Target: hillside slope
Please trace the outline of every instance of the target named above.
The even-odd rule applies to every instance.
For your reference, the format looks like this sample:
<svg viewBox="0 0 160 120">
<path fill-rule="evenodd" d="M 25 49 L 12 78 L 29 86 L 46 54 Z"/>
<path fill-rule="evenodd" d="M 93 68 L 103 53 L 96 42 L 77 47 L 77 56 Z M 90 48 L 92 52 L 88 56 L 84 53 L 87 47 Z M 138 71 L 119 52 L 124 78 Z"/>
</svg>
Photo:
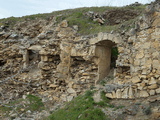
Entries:
<svg viewBox="0 0 160 120">
<path fill-rule="evenodd" d="M 159 103 L 160 99 L 159 95 L 160 91 L 160 69 L 159 65 L 160 61 L 159 44 L 159 27 L 160 19 L 159 0 L 157 0 L 149 6 L 136 3 L 125 7 L 102 7 L 80 8 L 69 10 L 60 11 L 44 14 L 31 15 L 18 18 L 12 17 L 4 19 L 0 19 L 0 83 L 0 119 L 26 119 L 54 119 L 59 120 L 66 119 L 67 114 L 69 119 L 118 119 L 138 119 L 142 120 L 153 119 L 159 119 L 160 113 Z M 50 112 L 54 113 L 49 116 Z M 59 116 L 63 114 L 66 116 Z"/>
</svg>

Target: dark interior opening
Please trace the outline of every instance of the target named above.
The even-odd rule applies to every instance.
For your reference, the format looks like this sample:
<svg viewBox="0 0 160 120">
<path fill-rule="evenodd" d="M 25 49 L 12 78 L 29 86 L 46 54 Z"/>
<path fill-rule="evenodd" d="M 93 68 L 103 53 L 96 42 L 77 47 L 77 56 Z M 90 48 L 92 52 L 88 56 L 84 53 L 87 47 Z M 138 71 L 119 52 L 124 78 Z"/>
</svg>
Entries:
<svg viewBox="0 0 160 120">
<path fill-rule="evenodd" d="M 131 75 L 130 74 L 130 66 L 118 66 L 117 68 L 117 72 L 121 74 Z"/>
<path fill-rule="evenodd" d="M 111 53 L 111 62 L 110 66 L 111 70 L 112 68 L 116 68 L 116 61 L 118 57 L 119 53 L 118 54 L 118 49 L 115 45 L 113 48 L 112 46 Z"/>
<path fill-rule="evenodd" d="M 70 66 L 72 67 L 80 65 L 82 63 L 86 63 L 86 61 L 82 58 L 84 57 L 78 56 L 73 56 L 75 57 L 71 57 L 73 61 L 72 65 Z"/>
<path fill-rule="evenodd" d="M 60 57 L 60 55 L 52 55 L 48 57 L 50 58 L 48 59 L 52 59 L 52 62 L 57 65 L 61 62 Z"/>
<path fill-rule="evenodd" d="M 28 50 L 29 57 L 29 61 L 33 61 L 40 60 L 40 55 L 39 57 L 38 51 L 32 50 Z"/>
<path fill-rule="evenodd" d="M 0 66 L 3 66 L 6 62 L 4 60 L 0 60 Z"/>
</svg>

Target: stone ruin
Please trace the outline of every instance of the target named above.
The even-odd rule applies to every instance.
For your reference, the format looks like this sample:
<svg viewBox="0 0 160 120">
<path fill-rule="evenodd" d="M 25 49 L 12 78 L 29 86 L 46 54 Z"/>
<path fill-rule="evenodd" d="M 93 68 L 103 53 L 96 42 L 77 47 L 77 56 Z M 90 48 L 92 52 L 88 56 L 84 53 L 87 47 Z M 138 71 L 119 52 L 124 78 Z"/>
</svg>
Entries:
<svg viewBox="0 0 160 120">
<path fill-rule="evenodd" d="M 153 7 L 150 6 L 146 9 L 146 13 L 140 17 L 136 23 L 134 28 L 124 34 L 114 33 L 99 33 L 98 35 L 90 36 L 80 36 L 76 35 L 78 26 L 68 27 L 68 24 L 66 20 L 62 21 L 59 25 L 55 25 L 55 17 L 48 22 L 41 20 L 31 23 L 28 21 L 22 22 L 17 24 L 13 31 L 4 31 L 5 28 L 1 28 L 0 39 L 0 58 L 1 78 L 1 83 L 6 81 L 11 83 L 1 87 L 0 91 L 19 89 L 19 91 L 22 95 L 25 91 L 35 92 L 36 90 L 40 94 L 50 97 L 50 99 L 58 100 L 59 98 L 64 101 L 70 101 L 74 97 L 88 89 L 96 85 L 101 81 L 108 77 L 111 72 L 111 51 L 114 46 L 118 49 L 119 54 L 115 61 L 115 67 L 112 68 L 112 75 L 114 79 L 110 81 L 105 87 L 107 97 L 112 98 L 119 98 L 130 99 L 146 97 L 159 94 L 160 92 L 160 8 L 158 4 Z M 31 86 L 23 87 L 26 85 L 17 86 L 18 83 L 12 80 L 7 81 L 9 79 L 7 75 L 12 73 L 12 78 L 21 83 L 27 83 Z M 14 83 L 16 87 L 12 87 Z"/>
</svg>

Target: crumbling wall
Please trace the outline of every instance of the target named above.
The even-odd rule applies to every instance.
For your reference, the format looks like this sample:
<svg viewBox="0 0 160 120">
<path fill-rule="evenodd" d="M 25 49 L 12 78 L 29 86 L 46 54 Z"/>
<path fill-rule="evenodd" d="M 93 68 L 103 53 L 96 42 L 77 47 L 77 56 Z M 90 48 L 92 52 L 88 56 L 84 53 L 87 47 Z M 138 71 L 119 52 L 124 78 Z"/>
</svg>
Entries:
<svg viewBox="0 0 160 120">
<path fill-rule="evenodd" d="M 111 92 L 107 94 L 108 97 L 115 98 L 137 98 L 146 97 L 158 94 L 160 93 L 160 40 L 160 13 L 159 4 L 152 4 L 146 8 L 146 12 L 143 16 L 139 18 L 139 21 L 137 21 L 135 29 L 131 29 L 130 33 L 129 34 L 128 33 L 129 37 L 123 44 L 122 42 L 122 46 L 118 47 L 119 53 L 120 53 L 117 62 L 117 67 L 116 74 L 115 83 L 118 83 L 117 86 L 121 85 L 121 88 L 117 88 Z"/>
<path fill-rule="evenodd" d="M 146 14 L 139 18 L 135 26 L 135 28 L 123 35 L 114 32 L 108 33 L 100 33 L 95 36 L 77 36 L 77 32 L 74 28 L 68 27 L 68 22 L 65 20 L 56 26 L 56 21 L 54 17 L 48 21 L 42 20 L 36 20 L 31 24 L 23 29 L 23 27 L 30 23 L 29 21 L 18 23 L 14 30 L 3 30 L 0 34 L 0 65 L 1 71 L 0 76 L 1 84 L 5 84 L 0 91 L 8 96 L 15 96 L 19 97 L 27 93 L 38 93 L 49 98 L 49 100 L 54 100 L 56 101 L 60 99 L 64 101 L 69 101 L 79 94 L 97 84 L 109 74 L 111 61 L 111 48 L 117 46 L 119 54 L 116 63 L 114 75 L 114 79 L 105 87 L 107 93 L 106 96 L 112 98 L 135 98 L 146 97 L 160 93 L 160 45 L 159 47 L 160 41 L 160 11 L 158 6 L 155 5 L 146 9 Z M 4 92 L 10 89 L 10 93 Z"/>
</svg>

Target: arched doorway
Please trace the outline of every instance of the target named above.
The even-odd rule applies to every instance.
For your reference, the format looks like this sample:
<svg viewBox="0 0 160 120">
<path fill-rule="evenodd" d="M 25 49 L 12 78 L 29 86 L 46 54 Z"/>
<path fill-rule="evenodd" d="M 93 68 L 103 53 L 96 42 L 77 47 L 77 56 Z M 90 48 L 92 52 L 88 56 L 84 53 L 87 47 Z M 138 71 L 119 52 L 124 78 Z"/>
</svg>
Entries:
<svg viewBox="0 0 160 120">
<path fill-rule="evenodd" d="M 108 75 L 110 71 L 111 61 L 111 51 L 112 47 L 116 45 L 115 43 L 109 40 L 102 40 L 104 41 L 100 41 L 96 43 L 96 48 L 95 53 L 98 58 L 97 65 L 98 63 L 98 80 L 97 82 L 103 79 Z"/>
</svg>

